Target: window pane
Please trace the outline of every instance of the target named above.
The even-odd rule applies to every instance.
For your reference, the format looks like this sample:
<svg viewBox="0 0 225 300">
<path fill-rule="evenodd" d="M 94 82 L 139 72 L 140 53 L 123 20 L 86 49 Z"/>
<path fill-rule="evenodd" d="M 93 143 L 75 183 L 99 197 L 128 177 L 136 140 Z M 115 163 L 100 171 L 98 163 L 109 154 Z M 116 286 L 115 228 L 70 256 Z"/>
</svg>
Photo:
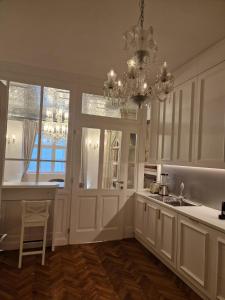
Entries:
<svg viewBox="0 0 225 300">
<path fill-rule="evenodd" d="M 52 171 L 51 165 L 53 164 L 50 162 L 40 162 L 40 168 L 39 172 L 42 173 L 48 173 Z"/>
<path fill-rule="evenodd" d="M 115 189 L 119 188 L 117 182 L 120 178 L 120 160 L 122 136 L 122 132 L 120 131 L 109 130 L 105 130 L 104 137 L 104 150 L 103 171 L 103 178 L 102 187 L 105 189 Z"/>
<path fill-rule="evenodd" d="M 31 156 L 38 130 L 39 121 L 40 105 L 40 86 L 28 85 L 14 82 L 10 82 L 9 89 L 8 119 L 7 126 L 7 133 L 6 154 L 6 158 L 10 158 L 25 159 L 29 160 Z"/>
<path fill-rule="evenodd" d="M 127 187 L 128 189 L 132 189 L 135 188 L 135 175 L 136 157 L 137 139 L 137 134 L 135 133 L 130 133 L 129 140 L 128 157 L 128 170 Z"/>
<path fill-rule="evenodd" d="M 127 187 L 129 189 L 133 189 L 135 186 L 135 181 L 134 183 L 135 177 L 135 165 L 129 164 L 128 167 L 128 172 Z"/>
<path fill-rule="evenodd" d="M 5 162 L 4 175 L 4 182 L 22 182 L 35 181 L 36 177 L 36 172 L 37 164 L 36 162 L 22 161 L 16 161 L 6 160 Z"/>
<path fill-rule="evenodd" d="M 44 160 L 52 160 L 52 150 L 53 152 L 52 148 L 42 148 L 41 151 L 41 159 Z"/>
<path fill-rule="evenodd" d="M 65 161 L 66 156 L 65 151 L 65 149 L 56 149 L 55 152 L 55 160 L 60 160 Z"/>
<path fill-rule="evenodd" d="M 81 160 L 81 164 L 80 181 L 79 185 L 81 188 L 90 189 L 96 189 L 98 186 L 98 179 L 99 157 L 99 153 L 100 133 L 100 129 L 84 128 L 82 128 L 82 141 Z"/>
<path fill-rule="evenodd" d="M 37 162 L 35 161 L 30 161 L 27 172 L 31 173 L 35 173 L 37 169 Z"/>
<path fill-rule="evenodd" d="M 137 106 L 133 103 L 129 103 L 125 106 L 122 109 L 113 107 L 108 99 L 103 96 L 83 93 L 82 96 L 82 113 L 92 115 L 110 117 L 124 119 L 129 119 L 136 120 L 137 118 Z"/>
<path fill-rule="evenodd" d="M 53 163 L 55 164 L 54 167 L 54 172 L 59 173 L 65 173 L 65 163 L 57 162 Z"/>
<path fill-rule="evenodd" d="M 67 163 L 58 162 L 60 163 L 57 162 L 53 163 L 52 162 L 53 170 L 52 172 L 43 172 L 39 174 L 39 182 L 58 182 L 62 184 L 65 180 L 66 164 Z"/>
<path fill-rule="evenodd" d="M 44 145 L 61 145 L 66 147 L 67 143 L 68 126 L 69 110 L 69 104 L 70 92 L 66 90 L 44 87 L 43 110 L 42 133 L 42 139 L 41 146 L 44 147 Z M 64 160 L 67 158 L 65 156 Z"/>
<path fill-rule="evenodd" d="M 130 135 L 129 144 L 128 162 L 135 162 L 136 156 L 136 141 L 137 137 L 135 133 L 131 133 Z"/>
</svg>

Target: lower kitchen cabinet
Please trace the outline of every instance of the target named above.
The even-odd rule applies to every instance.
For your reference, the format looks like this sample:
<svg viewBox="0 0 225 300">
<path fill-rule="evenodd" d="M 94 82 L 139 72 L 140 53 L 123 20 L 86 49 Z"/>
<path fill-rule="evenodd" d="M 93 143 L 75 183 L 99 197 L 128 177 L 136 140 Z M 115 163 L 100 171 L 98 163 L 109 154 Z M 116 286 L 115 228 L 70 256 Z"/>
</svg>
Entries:
<svg viewBox="0 0 225 300">
<path fill-rule="evenodd" d="M 135 232 L 136 236 L 140 237 L 148 246 L 152 248 L 159 253 L 160 253 L 164 260 L 166 260 L 170 264 L 174 266 L 176 265 L 176 230 L 177 218 L 176 213 L 161 206 L 156 204 L 150 200 L 146 200 L 142 197 L 136 196 L 135 222 Z"/>
<path fill-rule="evenodd" d="M 215 299 L 221 300 L 225 300 L 225 234 L 221 234 L 223 233 L 216 235 L 216 277 L 215 295 Z"/>
<path fill-rule="evenodd" d="M 187 216 L 173 209 L 157 203 L 155 201 L 140 195 L 136 195 L 135 224 L 135 236 L 151 251 L 178 275 L 188 284 L 197 291 L 204 299 L 221 300 L 225 300 L 225 233 L 219 231 L 192 217 Z"/>
<path fill-rule="evenodd" d="M 160 220 L 159 224 L 160 228 L 159 245 L 158 248 L 160 252 L 161 255 L 171 264 L 175 267 L 176 265 L 176 255 L 177 233 L 177 214 L 171 210 L 167 209 L 166 209 L 162 207 L 160 210 Z"/>
<path fill-rule="evenodd" d="M 145 211 L 146 203 L 145 199 L 141 197 L 137 197 L 135 203 L 135 231 L 139 236 L 144 237 L 144 231 L 145 215 Z"/>
<path fill-rule="evenodd" d="M 213 292 L 213 260 L 214 250 L 213 248 L 215 244 L 213 241 L 214 237 L 214 231 L 209 227 L 202 224 L 194 219 L 179 215 L 178 220 L 178 249 L 177 266 L 178 272 L 182 274 L 186 278 L 194 285 L 200 290 L 208 296 L 212 296 Z"/>
<path fill-rule="evenodd" d="M 145 206 L 145 230 L 144 235 L 146 240 L 149 245 L 155 248 L 156 248 L 157 244 L 157 238 L 158 220 L 160 212 L 160 211 L 158 206 L 152 203 L 146 203 Z"/>
</svg>

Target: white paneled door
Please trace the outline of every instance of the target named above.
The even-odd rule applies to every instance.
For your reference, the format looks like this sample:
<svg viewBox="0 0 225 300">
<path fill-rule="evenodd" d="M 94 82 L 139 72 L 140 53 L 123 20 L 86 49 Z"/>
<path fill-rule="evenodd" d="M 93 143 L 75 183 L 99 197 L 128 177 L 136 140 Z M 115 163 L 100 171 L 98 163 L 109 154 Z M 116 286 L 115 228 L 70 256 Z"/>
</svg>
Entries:
<svg viewBox="0 0 225 300">
<path fill-rule="evenodd" d="M 124 228 L 129 228 L 130 224 L 126 224 L 129 219 L 127 215 L 132 214 L 133 207 L 128 202 L 132 190 L 134 191 L 136 187 L 137 159 L 137 131 L 127 127 L 121 129 L 121 126 L 110 124 L 107 127 L 99 122 L 96 126 L 89 123 L 86 127 L 79 127 L 75 136 L 75 143 L 77 148 L 75 161 L 76 165 L 74 168 L 74 179 L 72 191 L 70 233 L 70 243 L 83 243 L 108 240 L 121 239 L 124 235 Z M 128 212 L 126 210 L 128 206 L 130 208 Z"/>
</svg>

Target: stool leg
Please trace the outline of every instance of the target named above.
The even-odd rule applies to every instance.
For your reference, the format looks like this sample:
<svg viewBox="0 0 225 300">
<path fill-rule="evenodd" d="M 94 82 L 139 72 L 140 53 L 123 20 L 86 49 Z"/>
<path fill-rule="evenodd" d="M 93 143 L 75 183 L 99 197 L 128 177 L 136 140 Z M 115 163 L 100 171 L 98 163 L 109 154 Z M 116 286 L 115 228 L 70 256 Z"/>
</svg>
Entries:
<svg viewBox="0 0 225 300">
<path fill-rule="evenodd" d="M 43 241 L 42 256 L 42 265 L 46 264 L 45 263 L 45 255 L 46 245 L 47 231 L 47 222 L 45 222 L 44 231 Z"/>
<path fill-rule="evenodd" d="M 20 244 L 19 257 L 19 261 L 18 268 L 21 268 L 22 267 L 22 263 L 23 249 L 24 232 L 24 224 L 22 223 L 21 229 Z"/>
</svg>

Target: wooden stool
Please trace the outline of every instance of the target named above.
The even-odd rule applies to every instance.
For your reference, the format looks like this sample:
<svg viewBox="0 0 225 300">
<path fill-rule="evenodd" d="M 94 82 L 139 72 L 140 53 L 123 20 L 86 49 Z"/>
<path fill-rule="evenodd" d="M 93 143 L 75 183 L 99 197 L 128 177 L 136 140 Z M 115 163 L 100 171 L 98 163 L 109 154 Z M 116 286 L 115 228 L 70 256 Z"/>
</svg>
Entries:
<svg viewBox="0 0 225 300">
<path fill-rule="evenodd" d="M 18 268 L 21 268 L 22 264 L 22 257 L 27 255 L 31 255 L 42 254 L 42 265 L 44 265 L 45 261 L 45 252 L 46 244 L 47 230 L 47 226 L 49 215 L 49 208 L 51 201 L 51 200 L 29 201 L 22 200 L 22 218 L 21 231 L 20 242 L 19 261 Z M 44 227 L 43 238 L 42 250 L 34 251 L 27 251 L 23 252 L 24 237 L 24 233 L 25 229 L 29 227 Z"/>
</svg>

